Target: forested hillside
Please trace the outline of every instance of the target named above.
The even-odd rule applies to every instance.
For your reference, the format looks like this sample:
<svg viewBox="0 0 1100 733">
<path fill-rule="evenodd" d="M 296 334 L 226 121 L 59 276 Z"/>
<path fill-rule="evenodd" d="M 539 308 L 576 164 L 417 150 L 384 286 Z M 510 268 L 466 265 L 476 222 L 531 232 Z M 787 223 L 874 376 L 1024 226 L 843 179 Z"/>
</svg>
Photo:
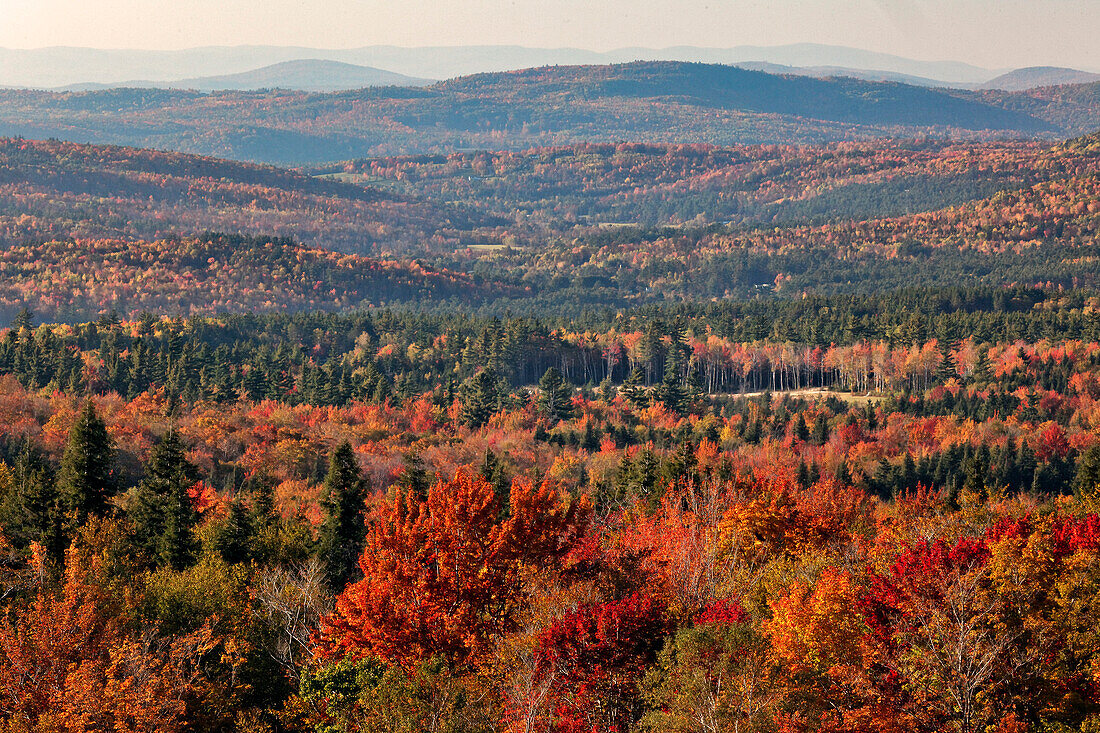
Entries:
<svg viewBox="0 0 1100 733">
<path fill-rule="evenodd" d="M 929 134 L 942 138 L 1039 137 L 1050 139 L 1086 133 L 1100 125 L 1097 83 L 1012 93 L 947 91 L 887 82 L 775 75 L 728 66 L 666 62 L 639 62 L 624 65 L 555 67 L 464 77 L 426 87 L 399 87 L 316 94 L 276 91 L 203 93 L 147 89 L 119 89 L 69 93 L 0 90 L 0 134 L 150 147 L 243 160 L 300 165 L 369 156 L 477 149 L 514 149 L 581 142 L 707 143 L 711 144 L 808 143 Z"/>
</svg>

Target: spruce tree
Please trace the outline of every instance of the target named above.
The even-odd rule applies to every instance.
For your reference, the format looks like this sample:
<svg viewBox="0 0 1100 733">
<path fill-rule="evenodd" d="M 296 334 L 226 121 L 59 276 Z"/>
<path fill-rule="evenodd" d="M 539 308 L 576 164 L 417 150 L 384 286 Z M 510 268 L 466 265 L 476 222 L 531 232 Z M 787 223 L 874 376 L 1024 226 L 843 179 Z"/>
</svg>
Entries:
<svg viewBox="0 0 1100 733">
<path fill-rule="evenodd" d="M 572 389 L 559 370 L 554 367 L 549 367 L 539 381 L 539 393 L 537 403 L 538 410 L 548 417 L 552 423 L 573 418 L 574 412 L 571 397 Z"/>
<path fill-rule="evenodd" d="M 645 381 L 645 374 L 642 368 L 636 367 L 631 373 L 623 385 L 622 391 L 629 404 L 635 409 L 643 409 L 649 405 L 649 395 L 644 385 Z"/>
<path fill-rule="evenodd" d="M 474 429 L 484 426 L 497 408 L 498 396 L 495 375 L 489 370 L 482 369 L 464 385 L 462 411 L 463 422 Z"/>
<path fill-rule="evenodd" d="M 193 559 L 197 545 L 193 530 L 200 519 L 188 491 L 199 479 L 198 469 L 186 459 L 183 445 L 175 431 L 169 431 L 154 448 L 144 467 L 145 476 L 134 492 L 127 511 L 132 527 L 135 545 L 158 566 L 167 566 L 177 570 L 184 569 Z"/>
<path fill-rule="evenodd" d="M 104 423 L 97 415 L 93 403 L 88 399 L 71 429 L 62 459 L 58 476 L 58 491 L 62 498 L 63 505 L 71 520 L 77 526 L 83 524 L 89 515 L 103 515 L 107 510 L 109 501 L 115 491 L 111 468 L 114 450 L 113 443 Z"/>
<path fill-rule="evenodd" d="M 249 561 L 254 555 L 255 528 L 249 510 L 237 496 L 230 504 L 228 514 L 218 528 L 214 538 L 214 548 L 226 563 L 233 564 Z"/>
<path fill-rule="evenodd" d="M 1078 460 L 1076 474 L 1073 484 L 1074 494 L 1080 499 L 1095 497 L 1100 489 L 1100 442 L 1087 449 Z"/>
<path fill-rule="evenodd" d="M 62 563 L 67 540 L 64 531 L 64 513 L 60 496 L 48 462 L 40 452 L 29 444 L 24 446 L 10 470 L 10 486 L 0 505 L 0 516 L 5 534 L 17 547 L 26 548 L 33 542 L 39 543 L 44 549 L 49 560 L 57 567 Z"/>
<path fill-rule="evenodd" d="M 364 548 L 366 532 L 364 513 L 367 485 L 362 475 L 357 457 L 349 442 L 345 441 L 333 453 L 330 459 L 328 474 L 325 479 L 322 503 L 326 516 L 320 531 L 318 551 L 329 587 L 334 593 L 338 593 L 358 575 L 358 559 Z"/>
</svg>

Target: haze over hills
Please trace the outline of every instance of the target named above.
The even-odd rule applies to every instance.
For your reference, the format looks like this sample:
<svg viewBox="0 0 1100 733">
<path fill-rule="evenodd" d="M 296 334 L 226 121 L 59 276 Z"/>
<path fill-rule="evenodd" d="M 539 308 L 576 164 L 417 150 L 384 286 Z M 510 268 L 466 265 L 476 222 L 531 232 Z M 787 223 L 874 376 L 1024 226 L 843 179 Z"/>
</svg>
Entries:
<svg viewBox="0 0 1100 733">
<path fill-rule="evenodd" d="M 114 84 L 91 83 L 70 85 L 62 91 L 89 91 L 106 88 L 156 88 L 207 91 L 277 89 L 289 89 L 312 92 L 325 92 L 381 86 L 424 86 L 431 84 L 432 80 L 416 78 L 379 69 L 340 62 L 314 59 L 304 59 L 283 62 L 241 73 L 218 76 L 199 77 L 162 82 L 145 80 L 127 81 Z"/>
<path fill-rule="evenodd" d="M 1080 84 L 1100 81 L 1100 73 L 1087 72 L 1074 69 L 1057 67 L 1029 67 L 1014 70 L 982 84 L 979 88 L 1012 91 L 1019 91 L 1041 87 L 1072 84 Z"/>
<path fill-rule="evenodd" d="M 956 61 L 925 61 L 843 47 L 804 43 L 773 47 L 743 46 L 725 49 L 684 46 L 660 49 L 638 47 L 599 52 L 573 48 L 529 48 L 517 46 L 467 46 L 411 48 L 377 46 L 349 49 L 325 49 L 267 46 L 210 47 L 168 51 L 113 50 L 58 47 L 35 49 L 0 49 L 0 85 L 36 88 L 55 88 L 89 83 L 114 84 L 139 79 L 155 82 L 243 73 L 286 61 L 316 59 L 374 67 L 418 78 L 444 79 L 464 75 L 541 66 L 622 63 L 638 60 L 665 60 L 731 64 L 766 63 L 795 67 L 827 67 L 884 72 L 936 80 L 945 85 L 983 83 L 1006 71 L 982 68 Z"/>
<path fill-rule="evenodd" d="M 789 75 L 781 76 L 729 66 L 667 62 L 642 62 L 611 66 L 549 67 L 463 77 L 425 87 L 389 87 L 323 94 L 278 91 L 205 93 L 177 90 L 121 89 L 76 93 L 0 91 L 0 135 L 133 145 L 262 162 L 302 165 L 378 155 L 471 149 L 513 149 L 580 142 L 643 140 L 659 143 L 821 143 L 830 141 L 931 134 L 942 137 L 1066 137 L 1100 128 L 1100 101 L 1091 86 L 1057 87 L 1057 94 L 953 91 L 845 78 L 820 79 Z"/>
</svg>

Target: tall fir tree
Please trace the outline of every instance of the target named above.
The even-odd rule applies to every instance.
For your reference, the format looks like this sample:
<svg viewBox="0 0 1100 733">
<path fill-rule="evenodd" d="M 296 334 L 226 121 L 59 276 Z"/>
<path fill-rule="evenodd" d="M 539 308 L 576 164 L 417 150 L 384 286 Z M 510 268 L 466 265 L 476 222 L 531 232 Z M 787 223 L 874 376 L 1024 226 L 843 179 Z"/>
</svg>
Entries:
<svg viewBox="0 0 1100 733">
<path fill-rule="evenodd" d="M 199 479 L 198 469 L 186 459 L 184 447 L 175 430 L 169 432 L 154 448 L 144 467 L 145 477 L 134 490 L 127 512 L 132 528 L 135 545 L 155 564 L 182 570 L 193 560 L 197 546 L 194 530 L 199 518 L 189 491 Z"/>
<path fill-rule="evenodd" d="M 485 425 L 496 410 L 499 399 L 495 374 L 490 370 L 482 369 L 464 385 L 462 408 L 462 420 L 470 427 L 476 429 Z"/>
<path fill-rule="evenodd" d="M 322 504 L 326 515 L 319 534 L 318 551 L 328 584 L 333 593 L 338 593 L 358 576 L 358 559 L 364 548 L 366 534 L 365 517 L 365 502 L 368 486 L 362 475 L 357 456 L 349 442 L 345 441 L 332 454 L 324 484 Z"/>
<path fill-rule="evenodd" d="M 110 498 L 116 493 L 111 469 L 114 455 L 114 446 L 105 424 L 98 416 L 92 401 L 87 400 L 70 431 L 67 444 L 62 457 L 58 478 L 58 491 L 70 520 L 78 526 L 84 523 L 89 515 L 103 515 L 107 511 Z"/>
<path fill-rule="evenodd" d="M 540 412 L 548 417 L 552 423 L 573 418 L 574 412 L 572 402 L 572 387 L 567 383 L 559 370 L 554 367 L 549 367 L 539 381 L 539 393 L 537 401 L 537 406 Z"/>
</svg>

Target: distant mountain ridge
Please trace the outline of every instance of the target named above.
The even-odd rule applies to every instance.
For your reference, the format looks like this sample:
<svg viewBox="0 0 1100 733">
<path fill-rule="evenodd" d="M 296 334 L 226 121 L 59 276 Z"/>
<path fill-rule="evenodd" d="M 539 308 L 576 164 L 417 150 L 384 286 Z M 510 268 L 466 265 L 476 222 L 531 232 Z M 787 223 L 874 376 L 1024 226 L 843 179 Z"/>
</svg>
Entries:
<svg viewBox="0 0 1100 733">
<path fill-rule="evenodd" d="M 806 43 L 781 46 L 742 46 L 724 49 L 683 46 L 660 49 L 636 47 L 597 52 L 574 48 L 530 48 L 519 46 L 467 46 L 411 48 L 376 46 L 348 49 L 326 49 L 267 46 L 209 47 L 167 51 L 117 50 L 58 47 L 38 49 L 0 49 L 0 85 L 35 88 L 54 88 L 91 83 L 117 85 L 128 80 L 142 79 L 152 82 L 237 74 L 288 61 L 315 59 L 384 69 L 416 78 L 444 79 L 478 73 L 511 70 L 548 65 L 595 65 L 636 61 L 676 61 L 729 64 L 766 63 L 794 67 L 829 67 L 886 72 L 936 80 L 946 84 L 978 84 L 989 80 L 1008 69 L 994 70 L 954 61 L 925 61 L 845 47 Z"/>
<path fill-rule="evenodd" d="M 435 80 L 412 77 L 376 68 L 319 59 L 304 59 L 278 63 L 245 72 L 220 76 L 207 76 L 161 82 L 145 80 L 127 81 L 115 84 L 93 83 L 72 85 L 62 88 L 63 91 L 90 91 L 109 88 L 148 88 L 193 90 L 206 92 L 236 90 L 247 91 L 276 88 L 312 92 L 329 92 L 380 86 L 427 86 Z"/>
<path fill-rule="evenodd" d="M 983 84 L 978 88 L 983 89 L 1013 91 L 1021 91 L 1034 88 L 1072 84 L 1079 84 L 1100 81 L 1100 73 L 1092 73 L 1069 68 L 1055 67 L 1029 67 L 1014 70 L 999 76 Z"/>
<path fill-rule="evenodd" d="M 112 89 L 95 92 L 69 93 L 0 90 L 0 135 L 129 145 L 285 165 L 306 165 L 371 156 L 480 149 L 509 150 L 584 142 L 642 141 L 671 144 L 808 144 L 873 138 L 930 135 L 942 138 L 1037 137 L 1050 139 L 1082 134 L 1100 128 L 1100 84 L 1057 87 L 1027 92 L 951 90 L 842 77 L 822 79 L 795 75 L 777 75 L 725 65 L 671 62 L 638 62 L 618 65 L 552 66 L 467 76 L 422 87 L 379 87 L 329 93 L 254 91 L 211 92 L 155 89 Z"/>
</svg>

